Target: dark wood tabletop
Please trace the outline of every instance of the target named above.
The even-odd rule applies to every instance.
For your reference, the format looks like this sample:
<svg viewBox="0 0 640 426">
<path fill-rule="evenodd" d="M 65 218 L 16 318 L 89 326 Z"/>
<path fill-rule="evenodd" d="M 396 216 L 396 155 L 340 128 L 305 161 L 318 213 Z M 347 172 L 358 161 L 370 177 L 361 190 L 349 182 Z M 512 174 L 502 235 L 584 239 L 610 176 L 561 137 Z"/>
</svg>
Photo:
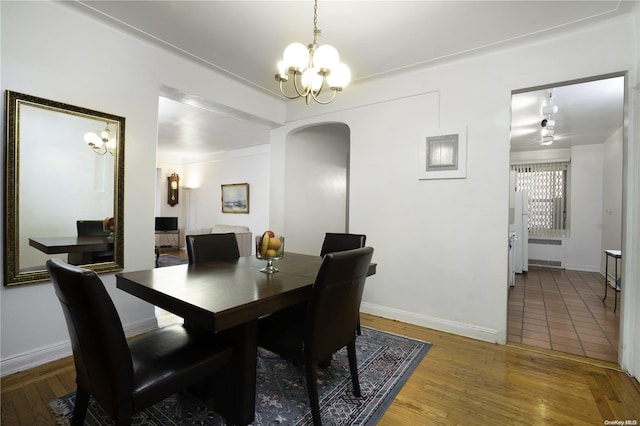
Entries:
<svg viewBox="0 0 640 426">
<path fill-rule="evenodd" d="M 216 331 L 222 331 L 291 305 L 308 299 L 311 288 L 322 259 L 318 256 L 312 256 L 289 253 L 282 260 L 273 262 L 280 272 L 269 274 L 259 272 L 267 263 L 252 257 L 242 257 L 235 261 L 219 261 L 151 269 L 117 274 L 117 287 L 137 297 L 184 318 L 191 323 Z"/>
<path fill-rule="evenodd" d="M 113 241 L 103 237 L 84 237 L 70 236 L 68 237 L 39 237 L 29 238 L 29 245 L 47 254 L 71 253 L 78 252 L 94 252 L 107 251 L 113 249 Z"/>
</svg>

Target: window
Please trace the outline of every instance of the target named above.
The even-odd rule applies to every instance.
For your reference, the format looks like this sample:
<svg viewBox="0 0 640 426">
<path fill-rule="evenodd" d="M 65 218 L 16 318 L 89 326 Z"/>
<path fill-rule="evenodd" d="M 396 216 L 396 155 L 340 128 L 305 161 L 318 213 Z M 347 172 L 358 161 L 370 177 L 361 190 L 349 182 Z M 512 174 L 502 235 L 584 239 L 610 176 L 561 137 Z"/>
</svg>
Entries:
<svg viewBox="0 0 640 426">
<path fill-rule="evenodd" d="M 512 165 L 512 170 L 516 172 L 516 191 L 527 191 L 529 199 L 529 234 L 533 236 L 546 237 L 559 237 L 566 236 L 568 230 L 567 215 L 567 183 L 569 167 L 569 162 L 556 162 L 552 163 L 526 164 Z"/>
</svg>

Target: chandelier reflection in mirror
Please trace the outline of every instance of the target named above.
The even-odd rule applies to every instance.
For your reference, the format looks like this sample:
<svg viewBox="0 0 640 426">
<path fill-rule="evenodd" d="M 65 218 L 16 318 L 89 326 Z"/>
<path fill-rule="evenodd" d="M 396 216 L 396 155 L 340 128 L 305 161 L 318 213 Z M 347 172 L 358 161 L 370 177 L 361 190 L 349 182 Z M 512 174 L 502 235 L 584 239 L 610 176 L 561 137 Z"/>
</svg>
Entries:
<svg viewBox="0 0 640 426">
<path fill-rule="evenodd" d="M 115 137 L 111 137 L 111 132 L 109 128 L 109 123 L 106 123 L 105 129 L 101 131 L 99 135 L 94 132 L 89 132 L 84 135 L 84 139 L 88 146 L 94 150 L 97 154 L 102 155 L 106 154 L 107 152 L 114 156 L 116 149 L 116 141 Z"/>
<path fill-rule="evenodd" d="M 345 64 L 341 63 L 338 51 L 331 45 L 318 46 L 317 39 L 322 33 L 317 27 L 317 0 L 314 0 L 314 16 L 313 43 L 306 47 L 301 43 L 292 43 L 285 48 L 282 61 L 278 62 L 278 73 L 274 77 L 279 83 L 281 93 L 288 99 L 295 99 L 304 96 L 307 106 L 311 99 L 321 104 L 327 104 L 334 100 L 337 92 L 342 90 L 350 82 L 350 70 Z M 290 74 L 296 94 L 287 94 L 283 86 L 289 81 Z M 324 95 L 328 90 L 332 91 L 330 95 Z"/>
</svg>

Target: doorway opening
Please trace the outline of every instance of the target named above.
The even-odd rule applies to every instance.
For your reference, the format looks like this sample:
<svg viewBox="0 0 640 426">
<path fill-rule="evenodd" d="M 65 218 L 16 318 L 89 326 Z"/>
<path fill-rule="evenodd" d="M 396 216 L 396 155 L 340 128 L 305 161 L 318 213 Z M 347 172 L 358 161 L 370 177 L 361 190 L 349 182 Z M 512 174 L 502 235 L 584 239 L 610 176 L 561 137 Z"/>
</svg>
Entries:
<svg viewBox="0 0 640 426">
<path fill-rule="evenodd" d="M 297 130 L 288 136 L 286 146 L 286 158 L 285 207 L 284 220 L 287 237 L 287 249 L 295 252 L 315 255 L 319 255 L 325 232 L 348 232 L 349 198 L 349 171 L 350 129 L 346 124 L 333 122 L 314 125 Z"/>
<path fill-rule="evenodd" d="M 623 207 L 627 194 L 623 193 L 624 147 L 626 142 L 624 131 L 625 73 L 618 73 L 581 80 L 512 91 L 510 210 L 510 268 L 507 342 L 532 346 L 617 363 L 620 331 L 620 309 L 614 309 L 614 296 L 604 300 L 606 259 L 605 250 L 622 250 Z M 562 171 L 550 173 L 562 162 Z M 522 179 L 535 180 L 524 185 Z M 549 176 L 564 177 L 555 180 Z"/>
</svg>

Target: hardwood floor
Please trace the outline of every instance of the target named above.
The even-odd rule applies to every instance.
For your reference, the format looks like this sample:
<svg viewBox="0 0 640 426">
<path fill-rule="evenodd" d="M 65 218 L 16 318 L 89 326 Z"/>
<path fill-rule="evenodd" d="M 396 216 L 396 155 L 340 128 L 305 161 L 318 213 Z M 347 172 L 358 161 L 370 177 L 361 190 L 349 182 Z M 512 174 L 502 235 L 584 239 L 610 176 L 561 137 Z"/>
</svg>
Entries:
<svg viewBox="0 0 640 426">
<path fill-rule="evenodd" d="M 585 358 L 571 355 L 561 356 L 546 350 L 535 351 L 523 347 L 497 345 L 362 314 L 363 325 L 431 342 L 433 346 L 425 358 L 385 414 L 379 425 L 449 425 L 453 424 L 470 425 L 560 424 L 587 425 L 603 424 L 604 420 L 640 420 L 640 384 L 619 370 L 615 364 L 601 361 L 596 364 Z"/>
<path fill-rule="evenodd" d="M 562 356 L 543 349 L 538 351 L 516 346 L 507 346 L 492 344 L 369 315 L 361 314 L 362 325 L 431 342 L 433 346 L 381 419 L 379 425 L 522 425 L 548 424 L 601 425 L 607 420 L 640 420 L 640 384 L 619 370 L 615 364 L 571 355 Z M 66 358 L 23 372 L 2 378 L 0 382 L 2 403 L 1 425 L 52 425 L 54 421 L 48 409 L 48 401 L 73 391 L 75 375 L 72 359 Z"/>
</svg>

